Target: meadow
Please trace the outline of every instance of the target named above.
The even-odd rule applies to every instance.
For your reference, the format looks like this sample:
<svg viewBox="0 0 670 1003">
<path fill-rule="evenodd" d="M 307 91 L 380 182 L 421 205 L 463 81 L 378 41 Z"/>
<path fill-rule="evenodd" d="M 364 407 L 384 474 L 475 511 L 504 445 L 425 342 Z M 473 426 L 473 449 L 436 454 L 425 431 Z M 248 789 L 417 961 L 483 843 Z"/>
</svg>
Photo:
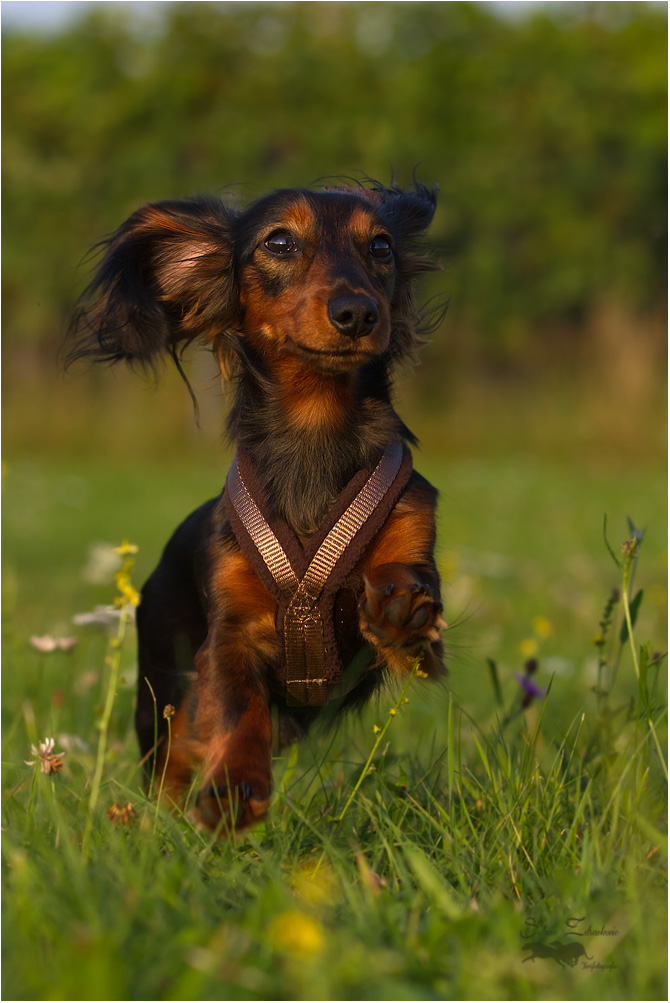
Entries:
<svg viewBox="0 0 670 1003">
<path fill-rule="evenodd" d="M 2 996 L 6 999 L 661 999 L 666 997 L 666 865 L 664 748 L 666 739 L 665 636 L 665 479 L 655 458 L 624 452 L 617 462 L 603 449 L 538 450 L 520 422 L 517 443 L 475 438 L 449 450 L 449 433 L 434 435 L 427 417 L 416 428 L 427 443 L 416 464 L 441 490 L 439 564 L 444 583 L 450 674 L 445 684 L 398 683 L 363 712 L 276 756 L 274 800 L 268 821 L 235 841 L 213 839 L 185 813 L 167 814 L 143 788 L 132 724 L 136 668 L 132 626 L 119 645 L 117 626 L 75 626 L 71 616 L 113 602 L 118 591 L 109 549 L 126 538 L 139 546 L 131 576 L 139 587 L 171 531 L 187 511 L 220 489 L 229 454 L 203 435 L 144 452 L 129 417 L 141 403 L 138 390 L 105 449 L 99 422 L 87 446 L 41 449 L 34 441 L 8 450 L 4 478 L 3 844 L 5 932 Z M 30 638 L 78 638 L 70 650 L 39 651 Z M 536 441 L 551 438 L 546 421 Z M 151 399 L 157 421 L 162 397 Z"/>
<path fill-rule="evenodd" d="M 3 360 L 3 998 L 19 1000 L 426 999 L 667 999 L 667 685 L 667 394 L 667 12 L 660 4 L 317 3 L 176 4 L 86 4 L 58 30 L 16 26 L 3 4 L 4 157 Z M 450 296 L 449 314 L 410 380 L 398 384 L 399 411 L 424 444 L 415 464 L 441 491 L 438 560 L 443 582 L 449 674 L 444 684 L 400 680 L 363 712 L 276 756 L 273 803 L 267 822 L 232 842 L 199 830 L 189 813 L 156 809 L 161 776 L 145 791 L 132 724 L 137 672 L 134 630 L 126 619 L 87 625 L 72 618 L 134 595 L 114 549 L 127 540 L 140 549 L 125 555 L 134 588 L 142 585 L 178 521 L 222 486 L 231 452 L 220 444 L 221 407 L 212 374 L 190 359 L 202 430 L 177 375 L 166 371 L 157 390 L 116 369 L 65 378 L 54 360 L 63 329 L 87 277 L 86 250 L 145 202 L 211 191 L 239 205 L 270 189 L 331 177 L 390 176 L 442 186 L 430 247 L 445 269 L 426 279 L 419 302 Z"/>
</svg>

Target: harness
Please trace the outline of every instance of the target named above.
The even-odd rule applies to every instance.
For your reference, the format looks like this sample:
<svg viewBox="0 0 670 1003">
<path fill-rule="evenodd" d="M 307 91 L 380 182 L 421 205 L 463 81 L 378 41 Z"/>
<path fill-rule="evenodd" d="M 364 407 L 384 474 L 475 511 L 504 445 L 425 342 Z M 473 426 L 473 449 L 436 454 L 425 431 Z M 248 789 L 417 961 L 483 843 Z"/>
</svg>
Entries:
<svg viewBox="0 0 670 1003">
<path fill-rule="evenodd" d="M 289 704 L 316 706 L 325 704 L 332 688 L 342 676 L 343 668 L 338 648 L 335 625 L 335 603 L 336 595 L 370 543 L 386 521 L 412 473 L 412 454 L 399 440 L 388 444 L 375 466 L 358 472 L 342 491 L 319 530 L 303 546 L 285 521 L 269 519 L 266 497 L 247 456 L 238 449 L 227 476 L 225 502 L 229 522 L 240 547 L 265 586 L 277 602 L 276 627 L 284 645 L 284 655 L 279 671 Z"/>
</svg>

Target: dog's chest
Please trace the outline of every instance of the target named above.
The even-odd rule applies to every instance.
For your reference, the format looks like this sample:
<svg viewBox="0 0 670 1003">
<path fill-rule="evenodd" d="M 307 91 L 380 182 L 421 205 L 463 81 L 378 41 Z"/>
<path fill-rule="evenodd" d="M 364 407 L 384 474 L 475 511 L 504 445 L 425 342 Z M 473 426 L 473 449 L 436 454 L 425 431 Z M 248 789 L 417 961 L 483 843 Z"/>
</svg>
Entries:
<svg viewBox="0 0 670 1003">
<path fill-rule="evenodd" d="M 337 497 L 326 518 L 303 546 L 287 521 L 273 517 L 267 494 L 249 457 L 239 450 L 229 472 L 226 484 L 226 513 L 238 544 L 256 573 L 277 603 L 276 627 L 284 643 L 284 656 L 278 671 L 288 699 L 300 704 L 317 705 L 327 701 L 330 687 L 339 680 L 346 662 L 341 646 L 350 647 L 352 633 L 357 633 L 356 597 L 342 588 L 369 544 L 386 521 L 411 475 L 412 461 L 410 451 L 397 440 L 392 440 L 373 466 L 357 471 Z"/>
</svg>

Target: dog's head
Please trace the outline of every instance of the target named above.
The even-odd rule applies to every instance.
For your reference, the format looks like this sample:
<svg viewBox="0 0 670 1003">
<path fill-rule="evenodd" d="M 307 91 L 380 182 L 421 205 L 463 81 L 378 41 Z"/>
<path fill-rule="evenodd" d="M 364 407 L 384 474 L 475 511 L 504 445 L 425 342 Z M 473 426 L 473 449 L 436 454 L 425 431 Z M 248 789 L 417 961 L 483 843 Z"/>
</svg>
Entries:
<svg viewBox="0 0 670 1003">
<path fill-rule="evenodd" d="M 103 245 L 104 255 L 72 323 L 73 343 L 68 360 L 86 357 L 101 361 L 153 364 L 161 354 L 198 338 L 213 345 L 225 376 L 246 354 L 293 356 L 310 368 L 335 373 L 347 371 L 378 357 L 395 358 L 413 355 L 420 340 L 418 317 L 412 298 L 412 281 L 419 274 L 437 267 L 421 252 L 421 240 L 433 217 L 436 192 L 420 185 L 408 191 L 376 185 L 308 190 L 279 190 L 258 200 L 241 212 L 213 198 L 158 203 L 140 208 Z"/>
</svg>

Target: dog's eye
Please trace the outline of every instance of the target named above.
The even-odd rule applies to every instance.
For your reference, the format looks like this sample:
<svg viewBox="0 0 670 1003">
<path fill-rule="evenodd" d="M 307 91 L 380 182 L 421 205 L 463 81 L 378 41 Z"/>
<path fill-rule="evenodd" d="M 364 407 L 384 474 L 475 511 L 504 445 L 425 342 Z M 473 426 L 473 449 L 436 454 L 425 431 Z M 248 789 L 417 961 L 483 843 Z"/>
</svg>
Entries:
<svg viewBox="0 0 670 1003">
<path fill-rule="evenodd" d="M 281 230 L 274 233 L 266 239 L 264 243 L 266 248 L 272 253 L 278 255 L 284 255 L 296 250 L 296 244 L 291 234 L 286 231 Z"/>
<path fill-rule="evenodd" d="M 382 235 L 378 235 L 371 240 L 369 247 L 370 253 L 375 257 L 379 259 L 385 259 L 390 257 L 391 253 L 391 247 L 390 240 L 386 237 Z"/>
</svg>

